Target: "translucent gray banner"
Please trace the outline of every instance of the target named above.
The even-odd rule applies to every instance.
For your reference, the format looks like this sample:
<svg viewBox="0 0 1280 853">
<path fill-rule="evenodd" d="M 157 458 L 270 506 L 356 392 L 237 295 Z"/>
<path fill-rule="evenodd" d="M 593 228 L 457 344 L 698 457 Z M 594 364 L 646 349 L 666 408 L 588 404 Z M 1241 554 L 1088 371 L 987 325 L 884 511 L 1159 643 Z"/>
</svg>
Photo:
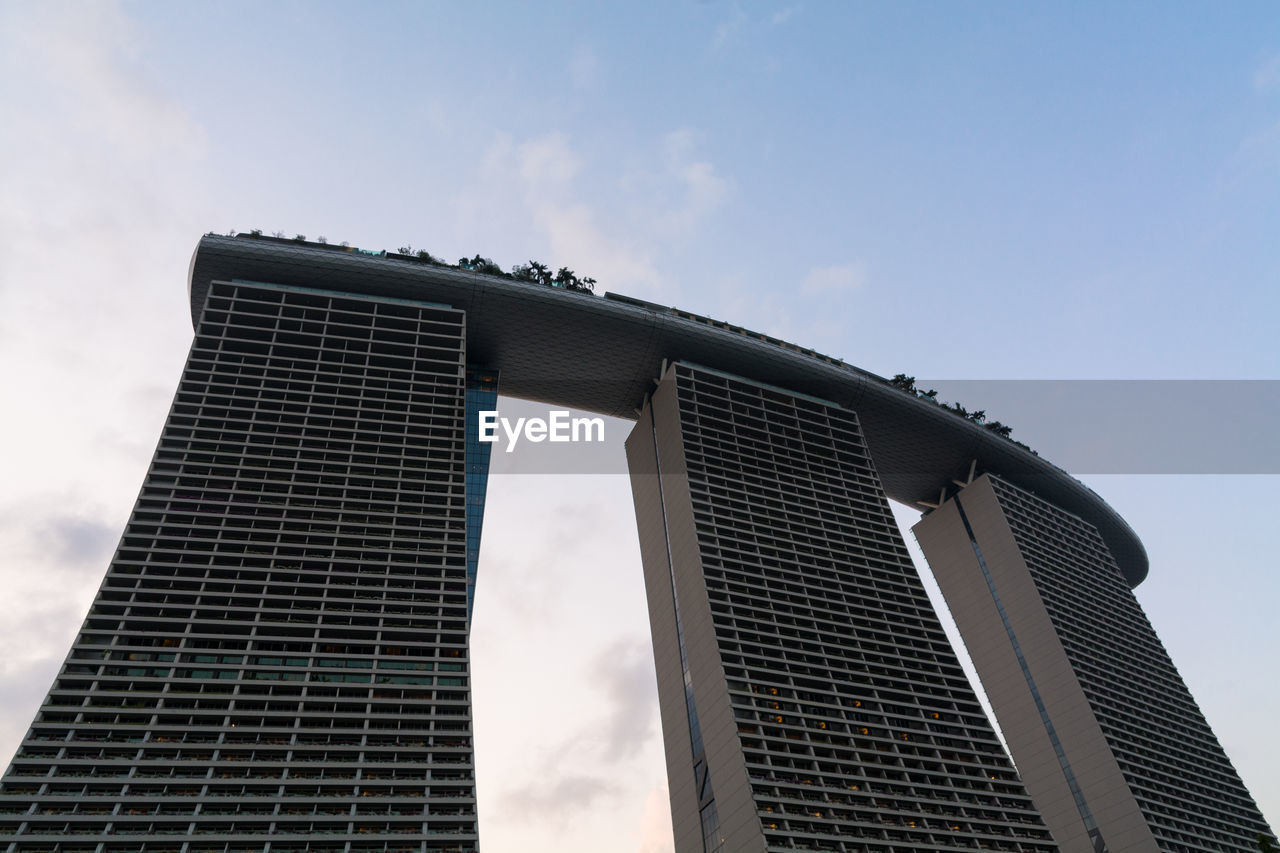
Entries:
<svg viewBox="0 0 1280 853">
<path fill-rule="evenodd" d="M 1029 446 L 1047 460 L 1074 474 L 1280 474 L 1280 380 L 938 380 L 917 382 L 917 387 L 937 390 L 940 401 L 961 403 L 968 411 L 985 410 L 988 421 L 997 420 L 1013 429 L 1010 437 Z"/>
<path fill-rule="evenodd" d="M 969 412 L 984 411 L 988 422 L 997 421 L 1012 428 L 1011 438 L 1034 449 L 1041 457 L 1073 474 L 1280 474 L 1280 380 L 916 380 L 917 389 L 936 389 L 939 402 L 960 404 Z M 522 434 L 511 447 L 506 433 L 500 430 L 492 447 L 491 474 L 627 474 L 622 445 L 635 423 L 624 419 L 602 418 L 603 441 L 532 441 Z M 556 406 L 502 397 L 498 401 L 498 414 L 513 426 L 522 418 L 551 419 Z M 572 412 L 571 418 L 598 417 L 588 413 Z"/>
</svg>

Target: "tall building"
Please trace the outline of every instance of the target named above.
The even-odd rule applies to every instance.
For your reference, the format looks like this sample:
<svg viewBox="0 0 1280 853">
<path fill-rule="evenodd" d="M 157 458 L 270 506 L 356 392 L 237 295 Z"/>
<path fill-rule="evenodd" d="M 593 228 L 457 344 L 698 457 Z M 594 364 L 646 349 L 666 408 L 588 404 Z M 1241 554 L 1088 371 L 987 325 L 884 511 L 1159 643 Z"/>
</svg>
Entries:
<svg viewBox="0 0 1280 853">
<path fill-rule="evenodd" d="M 627 443 L 653 638 L 677 853 L 794 850 L 1057 850 L 971 689 L 915 572 L 863 441 L 856 414 L 829 402 L 683 363 L 673 365 L 645 406 Z"/>
<path fill-rule="evenodd" d="M 1250 831 L 1267 831 L 1128 593 L 1149 569 L 1138 537 L 1096 494 L 1033 453 L 853 366 L 737 326 L 614 294 L 598 297 L 398 256 L 278 239 L 202 238 L 188 280 L 195 339 L 157 450 L 128 525 L 80 633 L 0 785 L 0 846 L 8 853 L 440 853 L 478 850 L 468 661 L 490 448 L 479 440 L 477 414 L 505 395 L 637 420 L 627 446 L 646 581 L 678 853 L 755 853 L 792 849 L 872 853 L 943 850 L 1241 850 Z M 1001 749 L 923 593 L 885 499 L 941 505 L 916 529 L 975 648 L 995 635 L 991 691 L 1019 769 Z M 977 464 L 990 476 L 949 497 L 946 487 Z M 972 505 L 984 484 L 1001 498 Z"/>
<path fill-rule="evenodd" d="M 217 282 L 208 291 L 176 397 L 133 513 L 86 621 L 0 788 L 9 850 L 210 852 L 240 850 L 307 851 L 471 851 L 477 840 L 467 647 L 469 556 L 465 430 L 465 340 L 463 312 L 435 304 L 242 282 Z"/>
<path fill-rule="evenodd" d="M 1270 831 L 1189 693 L 1100 536 L 1091 524 L 1020 487 L 983 473 L 965 484 L 913 528 L 957 623 L 1025 783 L 1063 849 L 1134 851 L 1256 851 L 1256 837 Z"/>
</svg>

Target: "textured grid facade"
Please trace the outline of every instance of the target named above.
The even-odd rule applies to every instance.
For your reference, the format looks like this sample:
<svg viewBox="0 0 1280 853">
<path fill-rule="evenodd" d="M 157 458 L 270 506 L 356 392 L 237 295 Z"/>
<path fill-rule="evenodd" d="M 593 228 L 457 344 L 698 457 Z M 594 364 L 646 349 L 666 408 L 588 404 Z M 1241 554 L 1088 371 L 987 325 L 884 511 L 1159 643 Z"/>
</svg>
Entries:
<svg viewBox="0 0 1280 853">
<path fill-rule="evenodd" d="M 65 664 L 0 786 L 0 833 L 9 851 L 222 853 L 226 851 L 473 851 L 477 847 L 468 669 L 466 511 L 464 477 L 464 314 L 442 306 L 236 282 L 213 285 L 164 432 L 123 539 Z"/>
<path fill-rule="evenodd" d="M 775 850 L 898 851 L 975 849 L 1046 851 L 1057 849 L 972 693 L 910 561 L 851 410 L 686 364 L 676 364 L 651 396 L 628 443 L 656 659 L 677 853 Z"/>
<path fill-rule="evenodd" d="M 991 476 L 981 476 L 920 522 L 915 529 L 959 624 L 1022 774 L 1059 840 L 1088 838 L 1088 849 L 1171 851 L 1254 851 L 1258 833 L 1271 833 L 1205 720 L 1094 527 L 1025 490 Z M 994 631 L 982 608 L 996 607 L 1006 631 Z"/>
</svg>

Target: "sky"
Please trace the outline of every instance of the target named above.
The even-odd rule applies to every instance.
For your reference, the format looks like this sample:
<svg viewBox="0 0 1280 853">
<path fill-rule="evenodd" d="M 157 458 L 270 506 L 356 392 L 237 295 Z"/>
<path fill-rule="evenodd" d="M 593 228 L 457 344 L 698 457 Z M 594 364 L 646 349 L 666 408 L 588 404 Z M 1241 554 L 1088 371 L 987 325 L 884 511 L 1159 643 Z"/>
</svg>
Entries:
<svg viewBox="0 0 1280 853">
<path fill-rule="evenodd" d="M 54 676 L 102 577 L 147 467 L 191 339 L 186 270 L 200 234 L 258 228 L 391 250 L 407 244 L 449 259 L 482 253 L 506 267 L 533 259 L 597 278 L 598 287 L 707 315 L 817 349 L 885 376 L 906 372 L 945 392 L 949 380 L 1060 380 L 1206 380 L 1166 386 L 1193 429 L 1186 446 L 1213 445 L 1231 419 L 1198 393 L 1221 380 L 1253 380 L 1264 395 L 1280 380 L 1280 16 L 1271 2 L 1203 3 L 395 3 L 81 3 L 0 1 L 0 605 L 0 755 L 11 755 Z M 656 692 L 629 485 L 623 474 L 505 474 L 490 486 L 473 632 L 475 736 L 482 841 L 487 851 L 671 851 Z M 1273 826 L 1280 822 L 1275 543 L 1278 468 L 1188 467 L 1176 451 L 1156 473 L 1135 474 L 1113 464 L 1076 472 L 1133 525 L 1151 557 L 1150 578 L 1135 592 L 1226 750 Z M 1112 422 L 1076 407 L 1050 423 L 1104 441 Z M 992 410 L 1035 447 L 1040 419 Z M 605 435 L 618 461 L 629 424 L 610 420 Z M 1275 448 L 1274 421 L 1255 428 L 1259 448 Z M 1172 416 L 1136 413 L 1155 433 Z M 905 528 L 919 514 L 899 506 Z"/>
</svg>

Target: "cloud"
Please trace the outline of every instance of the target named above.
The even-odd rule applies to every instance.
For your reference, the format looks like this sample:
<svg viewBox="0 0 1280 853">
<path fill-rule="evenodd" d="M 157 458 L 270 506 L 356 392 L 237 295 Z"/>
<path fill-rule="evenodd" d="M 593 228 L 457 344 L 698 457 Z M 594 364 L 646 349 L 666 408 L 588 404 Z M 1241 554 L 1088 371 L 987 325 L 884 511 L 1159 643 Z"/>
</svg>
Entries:
<svg viewBox="0 0 1280 853">
<path fill-rule="evenodd" d="M 696 134 L 688 127 L 667 133 L 663 138 L 664 172 L 659 177 L 659 184 L 670 184 L 675 190 L 675 198 L 665 211 L 660 212 L 658 220 L 662 231 L 672 235 L 687 234 L 724 203 L 733 189 L 732 182 L 718 175 L 713 164 L 695 156 Z"/>
<path fill-rule="evenodd" d="M 205 148 L 204 134 L 181 103 L 153 88 L 138 68 L 139 40 L 131 22 L 115 3 L 50 3 L 32 4 L 5 16 L 6 25 L 27 36 L 5 40 L 26 65 L 24 79 L 52 83 L 42 94 L 49 99 L 41 106 L 75 131 L 107 143 L 113 154 L 144 163 L 156 153 L 178 148 L 199 152 Z"/>
<path fill-rule="evenodd" d="M 0 112 L 5 122 L 0 151 L 0 317 L 0 391 L 12 410 L 0 426 L 4 476 L 0 486 L 0 585 L 7 595 L 0 609 L 0 696 L 19 690 L 24 666 L 55 671 L 86 611 L 132 502 L 139 472 L 149 457 L 191 334 L 183 323 L 185 274 L 195 236 L 203 229 L 205 132 L 181 100 L 168 94 L 142 61 L 147 54 L 142 35 L 118 3 L 0 3 L 0 74 L 14 85 L 0 86 Z M 28 722 L 38 698 L 31 694 L 19 712 Z M 0 734 L 5 739 L 21 734 L 13 716 Z M 42 692 L 49 682 L 28 672 Z"/>
<path fill-rule="evenodd" d="M 548 193 L 559 194 L 567 190 L 579 168 L 579 158 L 569 147 L 567 137 L 558 131 L 526 141 L 518 146 L 515 153 L 522 182 L 527 198 L 538 198 Z"/>
<path fill-rule="evenodd" d="M 658 706 L 653 662 L 648 642 L 635 639 L 622 639 L 616 641 L 596 656 L 590 668 L 590 676 L 604 695 L 608 708 L 606 720 L 597 728 L 603 735 L 603 760 L 614 761 L 634 756 L 655 734 L 656 710 Z"/>
<path fill-rule="evenodd" d="M 609 850 L 638 853 L 647 794 L 663 777 L 663 752 L 656 724 L 657 702 L 643 692 L 657 689 L 643 640 L 648 632 L 644 588 L 632 518 L 633 507 L 625 477 L 504 475 L 490 484 L 471 645 L 477 774 L 487 847 L 496 850 Z"/>
<path fill-rule="evenodd" d="M 731 42 L 736 41 L 749 22 L 746 13 L 735 4 L 731 16 L 717 25 L 712 35 L 711 44 L 712 49 L 721 49 Z"/>
<path fill-rule="evenodd" d="M 707 282 L 721 316 L 732 317 L 748 328 L 808 347 L 836 358 L 847 358 L 850 354 L 845 348 L 849 345 L 858 302 L 850 296 L 866 286 L 868 278 L 865 264 L 859 260 L 846 263 L 812 267 L 806 272 L 785 273 L 785 286 L 777 286 L 764 290 L 752 286 L 742 272 L 729 272 Z"/>
<path fill-rule="evenodd" d="M 535 817 L 544 820 L 551 816 L 562 827 L 572 813 L 589 809 L 599 801 L 616 797 L 622 789 L 606 775 L 595 775 L 575 774 L 565 776 L 553 781 L 541 780 L 504 792 L 500 801 L 505 811 L 531 818 Z"/>
<path fill-rule="evenodd" d="M 865 272 L 861 264 L 851 264 L 817 267 L 810 270 L 802 284 L 803 291 L 808 294 L 840 294 L 861 288 L 865 281 Z"/>
<path fill-rule="evenodd" d="M 609 186 L 594 176 L 592 201 L 581 198 L 578 184 L 589 165 L 564 133 L 553 132 L 517 141 L 508 134 L 497 134 L 486 150 L 474 183 L 457 195 L 456 206 L 462 228 L 469 233 L 467 240 L 489 245 L 503 243 L 520 247 L 519 261 L 534 257 L 555 268 L 568 265 L 579 274 L 596 278 L 609 289 L 620 290 L 661 280 L 652 260 L 654 250 L 643 234 L 606 221 L 599 211 L 607 208 L 607 201 L 600 201 L 600 188 Z"/>
<path fill-rule="evenodd" d="M 799 7 L 795 6 L 788 6 L 775 12 L 770 19 L 770 23 L 775 26 L 783 24 L 790 20 L 799 11 Z"/>
<path fill-rule="evenodd" d="M 200 217 L 199 164 L 206 150 L 204 131 L 182 102 L 157 88 L 138 59 L 140 37 L 116 3 L 0 4 L 0 74 L 23 83 L 0 88 L 0 113 L 8 124 L 0 139 L 0 160 L 22 167 L 7 169 L 0 190 L 0 358 L 17 360 L 16 351 L 23 350 L 24 377 L 36 377 L 34 385 L 51 387 L 43 373 L 49 366 L 82 368 L 83 385 L 106 387 L 119 393 L 142 361 L 154 370 L 155 348 L 183 339 L 183 330 L 170 323 L 155 324 L 159 334 L 129 334 L 182 296 L 165 272 L 183 273 Z M 127 350 L 104 338 L 110 335 L 138 341 Z M 51 324 L 61 330 L 58 336 L 41 334 Z M 152 289 L 169 300 L 152 298 Z"/>
<path fill-rule="evenodd" d="M 801 7 L 797 5 L 789 5 L 762 16 L 750 15 L 735 3 L 729 16 L 717 24 L 712 33 L 710 46 L 713 51 L 722 51 L 732 46 L 742 45 L 750 37 L 764 35 L 772 37 L 766 33 L 765 28 L 784 25 L 798 13 Z"/>
<path fill-rule="evenodd" d="M 48 520 L 38 527 L 37 539 L 41 547 L 50 552 L 59 565 L 71 564 L 77 566 L 88 564 L 100 571 L 110 557 L 112 549 L 119 537 L 119 532 L 114 527 L 96 520 L 77 516 L 58 516 Z"/>
<path fill-rule="evenodd" d="M 67 583 L 48 578 L 41 583 L 31 583 L 20 587 L 8 581 L 4 586 L 7 597 L 25 602 L 21 609 L 5 607 L 3 629 L 0 633 L 0 644 L 5 650 L 5 667 L 13 664 L 22 665 L 47 660 L 61 661 L 65 656 L 98 585 L 96 578 L 91 584 Z M 39 589 L 41 594 L 32 594 L 31 589 Z"/>
<path fill-rule="evenodd" d="M 0 585 L 6 596 L 0 607 L 0 646 L 7 651 L 0 663 L 0 673 L 6 666 L 56 658 L 60 661 L 99 583 L 120 532 L 116 524 L 102 519 L 93 511 L 72 508 L 73 499 L 55 500 L 52 496 L 30 494 L 25 503 L 13 502 L 0 507 Z"/>
<path fill-rule="evenodd" d="M 695 129 L 686 127 L 663 133 L 655 152 L 642 154 L 619 178 L 618 185 L 626 194 L 625 204 L 633 224 L 633 232 L 643 234 L 653 243 L 664 245 L 688 243 L 733 196 L 735 185 L 731 178 L 721 175 L 712 161 L 698 155 L 701 135 Z"/>
<path fill-rule="evenodd" d="M 494 259 L 504 265 L 535 258 L 554 268 L 567 265 L 579 274 L 597 279 L 603 289 L 661 299 L 671 284 L 656 262 L 661 253 L 696 239 L 734 194 L 735 183 L 699 152 L 699 131 L 686 127 L 664 132 L 630 152 L 607 151 L 603 157 L 575 143 L 569 135 L 559 130 L 523 138 L 504 132 L 496 133 L 482 155 L 474 179 L 454 196 L 455 225 L 467 245 L 506 245 L 514 257 Z"/>
<path fill-rule="evenodd" d="M 0 661 L 0 694 L 6 698 L 0 705 L 0 766 L 5 766 L 29 728 L 36 712 L 52 684 L 61 664 L 62 657 L 49 657 L 16 663 L 6 658 Z"/>
<path fill-rule="evenodd" d="M 506 619 L 519 621 L 518 629 L 527 636 L 541 635 L 554 628 L 558 604 L 564 597 L 563 590 L 575 585 L 574 574 L 608 543 L 596 538 L 614 522 L 608 507 L 597 506 L 586 499 L 579 503 L 568 501 L 563 493 L 556 499 L 547 499 L 554 491 L 556 475 L 499 474 L 490 478 L 486 516 L 493 512 L 499 519 L 519 517 L 519 524 L 506 526 L 486 524 L 483 533 L 477 593 L 478 608 L 496 607 Z"/>
</svg>

